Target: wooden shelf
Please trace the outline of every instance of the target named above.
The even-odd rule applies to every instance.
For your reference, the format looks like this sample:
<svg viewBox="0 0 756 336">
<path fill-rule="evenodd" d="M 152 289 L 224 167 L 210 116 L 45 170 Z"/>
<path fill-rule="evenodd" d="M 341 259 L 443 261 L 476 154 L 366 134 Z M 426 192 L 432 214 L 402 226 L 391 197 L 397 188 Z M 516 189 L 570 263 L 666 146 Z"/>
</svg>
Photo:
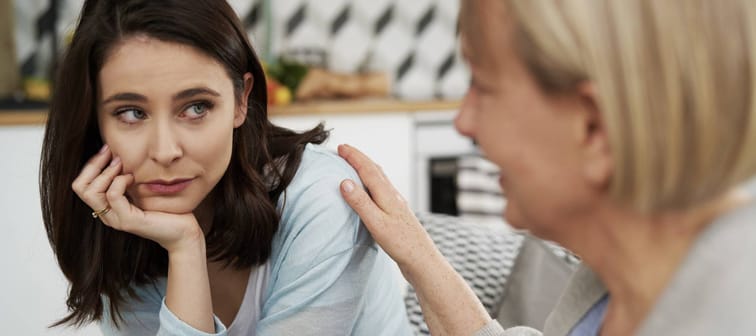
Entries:
<svg viewBox="0 0 756 336">
<path fill-rule="evenodd" d="M 47 119 L 47 110 L 36 110 L 16 111 L 12 111 L 2 110 L 0 113 L 0 126 L 9 126 L 32 125 L 40 125 L 46 123 Z"/>
<path fill-rule="evenodd" d="M 392 99 L 365 99 L 363 100 L 320 101 L 305 103 L 298 103 L 286 106 L 278 107 L 270 107 L 268 115 L 275 116 L 300 115 L 337 114 L 349 114 L 404 112 L 434 111 L 455 110 L 459 108 L 460 101 L 404 101 Z"/>
<path fill-rule="evenodd" d="M 322 101 L 303 103 L 297 103 L 286 106 L 275 106 L 269 107 L 269 116 L 277 116 L 315 115 L 334 114 L 354 114 L 404 112 L 436 111 L 457 110 L 460 105 L 460 101 L 403 101 L 392 99 L 367 99 L 363 100 L 350 100 Z M 0 110 L 0 126 L 19 125 L 40 125 L 45 123 L 47 119 L 47 110 L 7 111 Z"/>
</svg>

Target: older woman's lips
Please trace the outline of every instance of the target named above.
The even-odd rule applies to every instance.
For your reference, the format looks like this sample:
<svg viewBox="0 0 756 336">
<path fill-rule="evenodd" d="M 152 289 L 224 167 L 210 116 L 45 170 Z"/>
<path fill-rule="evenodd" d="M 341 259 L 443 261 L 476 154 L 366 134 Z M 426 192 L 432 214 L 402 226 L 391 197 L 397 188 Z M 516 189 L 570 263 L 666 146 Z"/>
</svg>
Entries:
<svg viewBox="0 0 756 336">
<path fill-rule="evenodd" d="M 163 194 L 171 194 L 180 192 L 187 188 L 191 183 L 194 179 L 176 179 L 178 180 L 165 181 L 159 180 L 155 181 L 151 181 L 144 183 L 145 187 L 149 190 L 154 193 Z"/>
<path fill-rule="evenodd" d="M 500 175 L 498 180 L 500 188 L 502 193 L 502 197 L 506 197 L 506 190 L 504 186 L 504 180 L 503 176 Z"/>
</svg>

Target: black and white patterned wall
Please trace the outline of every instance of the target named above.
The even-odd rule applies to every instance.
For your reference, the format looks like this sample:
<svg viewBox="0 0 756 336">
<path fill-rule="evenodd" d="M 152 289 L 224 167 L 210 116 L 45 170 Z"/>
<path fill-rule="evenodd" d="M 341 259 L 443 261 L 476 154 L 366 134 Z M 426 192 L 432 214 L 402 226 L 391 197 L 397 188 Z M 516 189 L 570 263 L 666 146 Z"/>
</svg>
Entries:
<svg viewBox="0 0 756 336">
<path fill-rule="evenodd" d="M 79 12 L 83 4 L 83 0 L 13 0 L 16 48 L 16 54 L 20 69 L 21 77 L 34 77 L 47 78 L 54 55 L 53 50 L 60 50 L 65 34 L 73 28 Z"/>
<path fill-rule="evenodd" d="M 362 71 L 383 71 L 391 75 L 393 93 L 399 98 L 421 100 L 438 98 L 459 99 L 467 89 L 469 78 L 468 70 L 459 55 L 456 34 L 456 19 L 460 0 L 228 0 L 243 21 L 258 52 L 269 59 L 281 54 L 298 56 L 315 54 L 315 61 L 333 71 L 352 73 Z M 57 30 L 58 42 L 73 27 L 84 0 L 15 0 L 16 35 L 18 59 L 24 76 L 44 76 L 51 60 L 53 48 L 57 45 L 52 43 L 53 32 Z"/>
</svg>

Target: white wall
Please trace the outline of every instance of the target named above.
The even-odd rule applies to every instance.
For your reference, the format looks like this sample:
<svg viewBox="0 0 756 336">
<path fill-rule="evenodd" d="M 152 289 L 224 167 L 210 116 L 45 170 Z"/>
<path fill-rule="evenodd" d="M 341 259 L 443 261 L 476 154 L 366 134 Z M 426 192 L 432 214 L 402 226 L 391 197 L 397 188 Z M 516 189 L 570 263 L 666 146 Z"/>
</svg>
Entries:
<svg viewBox="0 0 756 336">
<path fill-rule="evenodd" d="M 389 112 L 391 113 L 355 114 L 276 117 L 270 118 L 274 123 L 281 126 L 297 130 L 305 130 L 313 127 L 321 121 L 325 122 L 326 129 L 331 129 L 331 135 L 325 145 L 334 150 L 341 144 L 349 144 L 361 150 L 378 163 L 400 193 L 406 197 L 412 207 L 413 192 L 414 140 L 414 122 L 411 113 Z"/>
<path fill-rule="evenodd" d="M 41 149 L 43 129 L 40 125 L 34 127 L 0 127 L 0 212 L 0 224 L 2 228 L 0 235 L 0 266 L 3 275 L 0 279 L 0 335 L 100 335 L 99 329 L 91 326 L 80 330 L 63 328 L 47 329 L 48 325 L 66 314 L 65 301 L 67 283 L 61 274 L 48 243 L 42 222 L 37 183 L 39 154 Z"/>
</svg>

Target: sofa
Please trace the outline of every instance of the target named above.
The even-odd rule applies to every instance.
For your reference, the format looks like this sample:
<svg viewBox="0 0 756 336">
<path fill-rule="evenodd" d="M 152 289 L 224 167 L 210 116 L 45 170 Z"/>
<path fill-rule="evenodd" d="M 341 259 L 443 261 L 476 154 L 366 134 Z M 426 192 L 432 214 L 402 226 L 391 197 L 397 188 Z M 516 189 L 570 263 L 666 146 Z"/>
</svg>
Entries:
<svg viewBox="0 0 756 336">
<path fill-rule="evenodd" d="M 554 244 L 534 237 L 526 233 L 513 230 L 504 225 L 494 226 L 465 221 L 458 217 L 418 212 L 417 216 L 438 248 L 454 268 L 470 286 L 492 318 L 496 319 L 505 327 L 521 325 L 541 329 L 547 316 L 557 301 L 569 278 L 580 260 L 568 251 Z M 410 285 L 405 296 L 405 304 L 411 325 L 416 335 L 430 335 L 414 290 Z"/>
</svg>

